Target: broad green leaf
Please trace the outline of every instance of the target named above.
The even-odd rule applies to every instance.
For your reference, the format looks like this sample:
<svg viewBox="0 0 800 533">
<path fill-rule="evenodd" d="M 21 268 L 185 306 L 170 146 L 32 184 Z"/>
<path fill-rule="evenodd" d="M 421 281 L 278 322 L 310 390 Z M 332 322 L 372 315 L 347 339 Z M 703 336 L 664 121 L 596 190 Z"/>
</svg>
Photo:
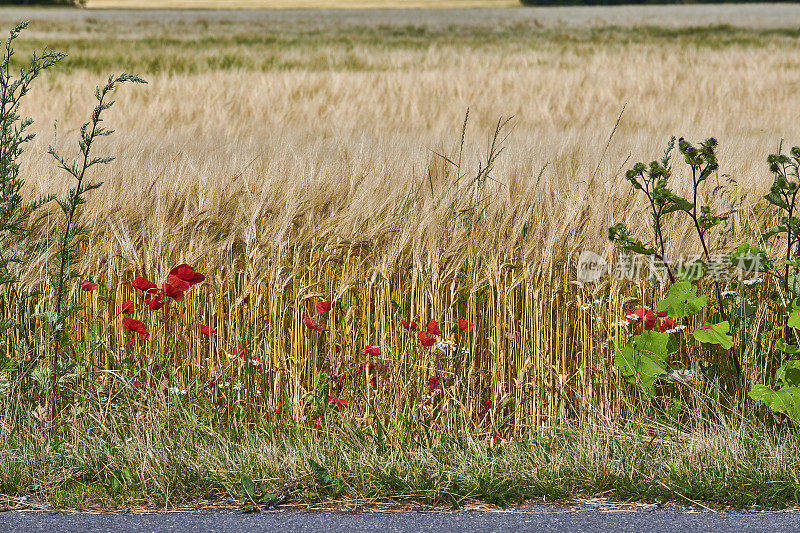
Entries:
<svg viewBox="0 0 800 533">
<path fill-rule="evenodd" d="M 250 477 L 246 476 L 242 476 L 241 481 L 242 487 L 246 494 L 251 500 L 255 500 L 256 496 L 255 490 L 255 486 L 253 481 Z"/>
<path fill-rule="evenodd" d="M 647 331 L 633 337 L 623 348 L 616 352 L 615 357 L 616 364 L 625 380 L 634 385 L 639 385 L 648 396 L 652 396 L 654 392 L 654 383 L 659 376 L 665 373 L 667 356 L 672 348 L 668 346 L 670 338 L 669 334 L 652 331 Z"/>
<path fill-rule="evenodd" d="M 788 209 L 788 204 L 784 198 L 780 194 L 778 191 L 773 189 L 766 195 L 764 197 L 768 202 L 776 206 L 784 209 Z"/>
<path fill-rule="evenodd" d="M 730 325 L 728 321 L 724 321 L 717 324 L 712 325 L 709 327 L 704 326 L 693 331 L 693 336 L 698 341 L 707 344 L 718 344 L 724 349 L 729 349 L 733 347 L 733 338 L 728 333 L 730 330 Z"/>
<path fill-rule="evenodd" d="M 674 318 L 681 318 L 693 315 L 697 313 L 706 305 L 707 299 L 705 296 L 697 296 L 697 287 L 692 285 L 689 281 L 681 281 L 672 286 L 668 294 L 655 308 L 659 311 L 667 311 L 669 315 Z"/>
<path fill-rule="evenodd" d="M 787 385 L 777 391 L 773 391 L 764 385 L 753 385 L 749 393 L 751 399 L 764 402 L 767 407 L 773 411 L 785 413 L 791 419 L 795 422 L 800 421 L 800 387 Z"/>
<path fill-rule="evenodd" d="M 800 310 L 794 310 L 789 316 L 787 323 L 788 327 L 800 329 Z"/>
<path fill-rule="evenodd" d="M 777 370 L 775 375 L 776 381 L 784 385 L 795 386 L 800 385 L 800 360 L 789 360 Z"/>
<path fill-rule="evenodd" d="M 781 339 L 777 339 L 775 343 L 775 348 L 780 351 L 789 354 L 795 354 L 800 352 L 800 347 L 793 345 L 787 343 Z"/>
</svg>

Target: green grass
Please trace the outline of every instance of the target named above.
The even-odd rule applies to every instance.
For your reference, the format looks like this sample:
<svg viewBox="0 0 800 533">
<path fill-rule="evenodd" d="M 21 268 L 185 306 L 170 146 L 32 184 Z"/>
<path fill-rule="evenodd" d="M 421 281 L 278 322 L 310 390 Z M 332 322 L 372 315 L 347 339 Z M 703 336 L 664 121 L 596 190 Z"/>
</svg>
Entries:
<svg viewBox="0 0 800 533">
<path fill-rule="evenodd" d="M 309 30 L 277 28 L 228 28 L 218 24 L 210 24 L 199 35 L 196 25 L 184 32 L 179 28 L 168 33 L 115 38 L 115 25 L 93 31 L 87 36 L 64 37 L 73 27 L 56 23 L 47 28 L 49 35 L 26 39 L 20 46 L 19 57 L 27 57 L 31 51 L 47 46 L 65 51 L 70 57 L 58 71 L 64 73 L 80 70 L 101 74 L 122 68 L 151 75 L 160 73 L 179 74 L 233 70 L 256 71 L 291 70 L 326 71 L 330 70 L 375 71 L 410 67 L 419 59 L 410 57 L 400 62 L 387 60 L 386 55 L 394 51 L 424 52 L 429 49 L 442 48 L 464 49 L 464 53 L 485 52 L 500 54 L 522 54 L 535 50 L 565 50 L 581 55 L 634 46 L 658 47 L 667 45 L 684 49 L 689 55 L 731 47 L 759 48 L 770 47 L 800 49 L 800 29 L 750 30 L 724 25 L 700 28 L 614 27 L 579 29 L 540 29 L 527 25 L 502 26 L 492 32 L 480 27 L 453 25 L 449 27 L 403 26 L 324 27 Z"/>
<path fill-rule="evenodd" d="M 50 506 L 72 508 L 145 506 L 172 507 L 201 500 L 236 502 L 243 498 L 242 475 L 255 479 L 258 492 L 278 495 L 283 503 L 319 501 L 332 498 L 381 499 L 456 507 L 478 500 L 503 506 L 539 498 L 554 500 L 600 495 L 613 500 L 644 502 L 670 501 L 739 508 L 754 506 L 769 508 L 791 506 L 800 502 L 797 486 L 800 469 L 794 455 L 800 440 L 796 432 L 726 426 L 688 431 L 660 430 L 655 426 L 634 425 L 608 432 L 598 427 L 564 428 L 491 448 L 488 436 L 476 439 L 444 425 L 411 429 L 401 439 L 382 440 L 377 426 L 350 427 L 333 422 L 318 430 L 304 428 L 280 417 L 262 424 L 220 428 L 211 420 L 199 421 L 174 406 L 164 417 L 134 406 L 121 406 L 109 412 L 82 413 L 60 427 L 50 439 L 23 414 L 6 411 L 0 435 L 0 482 L 6 503 L 13 506 L 22 496 Z M 314 460 L 325 468 L 330 479 L 321 481 L 308 460 Z"/>
</svg>

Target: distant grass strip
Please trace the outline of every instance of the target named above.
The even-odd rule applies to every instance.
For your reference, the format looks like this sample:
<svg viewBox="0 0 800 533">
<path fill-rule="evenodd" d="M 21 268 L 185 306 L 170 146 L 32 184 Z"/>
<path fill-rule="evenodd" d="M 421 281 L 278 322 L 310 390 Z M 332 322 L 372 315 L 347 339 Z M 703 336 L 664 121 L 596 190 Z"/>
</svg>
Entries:
<svg viewBox="0 0 800 533">
<path fill-rule="evenodd" d="M 27 40 L 21 48 L 20 58 L 47 44 L 68 53 L 70 58 L 61 72 L 83 70 L 100 73 L 124 67 L 149 74 L 188 74 L 227 70 L 262 71 L 302 70 L 315 71 L 381 71 L 417 65 L 417 58 L 407 58 L 407 64 L 386 58 L 393 51 L 424 52 L 430 48 L 442 47 L 510 54 L 538 50 L 570 50 L 580 54 L 590 54 L 598 51 L 633 46 L 678 46 L 686 49 L 687 53 L 732 47 L 762 48 L 769 47 L 800 49 L 800 29 L 751 30 L 724 25 L 700 28 L 622 27 L 564 30 L 540 29 L 520 24 L 488 31 L 484 28 L 405 26 L 354 27 L 288 31 L 282 30 L 215 32 L 211 26 L 199 33 L 195 25 L 191 30 L 149 35 L 115 37 L 112 31 L 92 33 L 88 36 L 67 37 L 56 28 L 48 28 L 54 35 Z"/>
</svg>

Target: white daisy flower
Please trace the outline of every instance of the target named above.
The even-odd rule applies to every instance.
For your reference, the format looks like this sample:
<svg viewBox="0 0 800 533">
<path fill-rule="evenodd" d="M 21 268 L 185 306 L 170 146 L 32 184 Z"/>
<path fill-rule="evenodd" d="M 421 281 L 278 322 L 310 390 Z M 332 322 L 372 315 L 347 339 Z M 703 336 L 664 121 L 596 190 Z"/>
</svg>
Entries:
<svg viewBox="0 0 800 533">
<path fill-rule="evenodd" d="M 744 282 L 742 283 L 747 286 L 750 286 L 761 283 L 764 281 L 760 278 L 753 278 L 742 281 Z"/>
</svg>

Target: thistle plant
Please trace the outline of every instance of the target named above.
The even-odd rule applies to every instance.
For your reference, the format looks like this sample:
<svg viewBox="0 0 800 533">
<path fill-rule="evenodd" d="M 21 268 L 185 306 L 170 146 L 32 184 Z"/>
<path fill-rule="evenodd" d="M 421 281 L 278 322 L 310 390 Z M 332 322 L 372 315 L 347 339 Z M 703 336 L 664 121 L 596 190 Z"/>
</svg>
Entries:
<svg viewBox="0 0 800 533">
<path fill-rule="evenodd" d="M 56 243 L 57 250 L 50 276 L 54 300 L 54 312 L 50 316 L 50 322 L 54 336 L 52 365 L 51 370 L 51 419 L 55 420 L 57 413 L 57 392 L 60 349 L 68 339 L 65 333 L 65 323 L 83 307 L 69 298 L 71 283 L 80 278 L 80 274 L 76 269 L 79 239 L 88 232 L 87 227 L 79 222 L 76 216 L 79 207 L 86 202 L 85 194 L 102 186 L 102 182 L 86 181 L 88 170 L 97 165 L 104 165 L 113 161 L 115 157 L 94 157 L 91 150 L 98 138 L 111 135 L 115 131 L 102 126 L 102 113 L 114 105 L 115 101 L 107 99 L 117 85 L 127 82 L 146 83 L 142 78 L 125 72 L 118 77 L 110 76 L 107 82 L 101 89 L 98 85 L 95 91 L 96 104 L 89 121 L 83 124 L 80 130 L 79 155 L 76 160 L 68 161 L 50 145 L 49 152 L 58 163 L 59 167 L 68 173 L 74 180 L 75 185 L 69 191 L 66 198 L 56 200 L 64 217 L 64 232 L 58 236 Z"/>
<path fill-rule="evenodd" d="M 664 216 L 679 209 L 671 199 L 674 195 L 667 189 L 667 182 L 671 175 L 671 169 L 670 160 L 675 140 L 673 136 L 669 141 L 665 152 L 660 161 L 652 161 L 648 167 L 643 163 L 638 163 L 626 173 L 625 177 L 631 184 L 635 190 L 642 191 L 649 203 L 649 214 L 651 219 L 652 241 L 643 242 L 632 235 L 626 224 L 620 222 L 609 228 L 609 239 L 617 244 L 621 250 L 654 257 L 664 265 L 671 284 L 676 281 L 675 275 L 667 257 L 666 248 L 667 239 L 663 229 Z"/>
<path fill-rule="evenodd" d="M 38 55 L 34 53 L 29 63 L 20 69 L 18 76 L 12 75 L 11 59 L 14 54 L 14 41 L 27 26 L 29 22 L 22 22 L 13 28 L 3 47 L 3 56 L 0 62 L 0 288 L 6 288 L 5 297 L 11 299 L 7 303 L 7 309 L 16 308 L 16 316 L 9 314 L 0 318 L 0 333 L 16 329 L 24 344 L 25 359 L 35 359 L 34 348 L 31 338 L 29 318 L 26 314 L 26 303 L 34 294 L 20 287 L 17 265 L 31 259 L 35 249 L 30 243 L 28 227 L 29 219 L 33 212 L 50 200 L 50 196 L 27 202 L 22 195 L 24 181 L 21 176 L 19 160 L 25 145 L 35 136 L 27 131 L 33 120 L 19 116 L 20 106 L 35 79 L 45 70 L 53 66 L 66 57 L 63 53 L 45 50 Z"/>
</svg>

